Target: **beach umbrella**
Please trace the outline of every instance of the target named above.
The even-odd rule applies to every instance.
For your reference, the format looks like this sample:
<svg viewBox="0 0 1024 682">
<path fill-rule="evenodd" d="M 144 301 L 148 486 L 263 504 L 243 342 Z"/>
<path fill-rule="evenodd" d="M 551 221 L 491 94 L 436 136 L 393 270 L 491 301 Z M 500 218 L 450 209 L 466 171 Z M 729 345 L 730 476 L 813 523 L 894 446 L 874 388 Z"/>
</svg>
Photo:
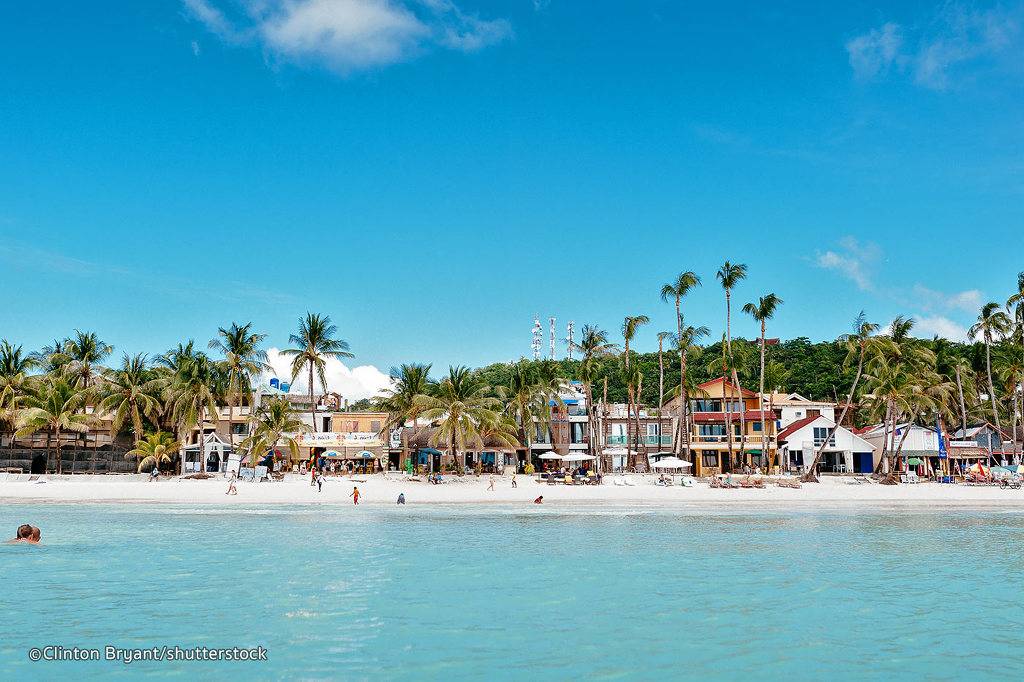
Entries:
<svg viewBox="0 0 1024 682">
<path fill-rule="evenodd" d="M 546 452 L 540 455 L 539 454 L 539 459 L 552 460 L 559 459 L 563 458 L 555 452 Z"/>
<path fill-rule="evenodd" d="M 374 454 L 369 451 L 364 450 L 355 454 L 355 458 L 370 459 L 374 458 Z"/>
<path fill-rule="evenodd" d="M 576 453 L 571 453 L 561 457 L 562 461 L 568 462 L 572 462 L 589 461 L 595 459 L 593 456 L 584 454 Z"/>
<path fill-rule="evenodd" d="M 674 457 L 669 457 L 654 463 L 652 466 L 656 468 L 674 469 L 691 467 L 692 466 L 690 462 Z"/>
<path fill-rule="evenodd" d="M 342 456 L 338 451 L 330 450 L 323 453 L 321 457 L 330 458 L 341 458 Z"/>
<path fill-rule="evenodd" d="M 920 465 L 924 462 L 919 458 L 915 457 L 912 457 L 907 460 L 907 464 L 910 466 L 915 466 Z"/>
</svg>

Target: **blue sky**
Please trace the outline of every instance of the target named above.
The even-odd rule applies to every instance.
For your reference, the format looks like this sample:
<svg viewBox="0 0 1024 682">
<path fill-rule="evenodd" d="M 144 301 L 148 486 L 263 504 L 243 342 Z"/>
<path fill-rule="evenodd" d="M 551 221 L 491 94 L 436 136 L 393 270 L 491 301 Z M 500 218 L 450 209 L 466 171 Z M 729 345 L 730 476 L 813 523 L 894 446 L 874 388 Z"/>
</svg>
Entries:
<svg viewBox="0 0 1024 682">
<path fill-rule="evenodd" d="M 1024 230 L 1024 4 L 729 3 L 418 0 L 190 0 L 177 3 L 6 3 L 0 11 L 0 83 L 0 312 L 0 335 L 34 347 L 76 328 L 94 329 L 121 350 L 159 352 L 190 335 L 205 342 L 220 325 L 251 320 L 280 348 L 306 309 L 331 315 L 363 364 L 385 368 L 402 361 L 480 364 L 528 355 L 533 314 L 557 316 L 561 337 L 568 319 L 616 330 L 625 314 L 650 314 L 639 346 L 653 349 L 657 332 L 673 326 L 671 307 L 659 302 L 659 286 L 681 270 L 696 270 L 706 282 L 687 304 L 690 320 L 722 333 L 724 297 L 712 274 L 725 259 L 748 264 L 750 275 L 735 293 L 739 304 L 773 290 L 786 301 L 769 333 L 823 339 L 843 333 L 859 309 L 883 324 L 902 312 L 917 317 L 922 334 L 962 335 L 982 301 L 1006 299 L 1020 269 Z M 736 334 L 754 336 L 754 323 L 737 317 Z"/>
</svg>

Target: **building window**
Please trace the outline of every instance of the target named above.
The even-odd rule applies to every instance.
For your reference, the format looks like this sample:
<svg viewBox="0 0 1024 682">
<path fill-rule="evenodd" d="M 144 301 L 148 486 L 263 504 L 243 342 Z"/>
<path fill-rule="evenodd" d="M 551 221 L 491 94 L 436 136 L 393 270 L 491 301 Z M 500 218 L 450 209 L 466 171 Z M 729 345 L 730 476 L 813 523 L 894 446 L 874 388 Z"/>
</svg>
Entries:
<svg viewBox="0 0 1024 682">
<path fill-rule="evenodd" d="M 656 437 L 660 435 L 660 425 L 656 423 L 650 423 L 646 425 L 647 435 L 649 436 Z"/>
<path fill-rule="evenodd" d="M 829 428 L 823 427 L 813 427 L 813 437 L 815 446 L 820 446 L 828 436 Z M 836 444 L 834 432 L 828 442 L 829 446 L 835 447 Z"/>
<path fill-rule="evenodd" d="M 700 424 L 698 427 L 698 434 L 701 436 L 722 436 L 726 435 L 725 426 L 724 424 Z"/>
<path fill-rule="evenodd" d="M 570 425 L 570 443 L 577 444 L 584 443 L 584 424 L 580 422 L 572 422 Z"/>
<path fill-rule="evenodd" d="M 753 431 L 756 432 L 760 433 L 762 430 L 761 426 L 762 427 L 761 423 L 758 421 L 753 423 Z"/>
<path fill-rule="evenodd" d="M 381 428 L 381 422 L 378 420 L 372 420 L 371 423 L 371 430 L 374 434 L 380 432 Z"/>
<path fill-rule="evenodd" d="M 248 425 L 245 423 L 231 423 L 231 433 L 235 435 L 244 435 L 248 433 Z"/>
<path fill-rule="evenodd" d="M 718 454 L 713 451 L 702 451 L 701 457 L 702 459 L 702 467 L 715 467 L 719 466 L 718 459 Z"/>
</svg>

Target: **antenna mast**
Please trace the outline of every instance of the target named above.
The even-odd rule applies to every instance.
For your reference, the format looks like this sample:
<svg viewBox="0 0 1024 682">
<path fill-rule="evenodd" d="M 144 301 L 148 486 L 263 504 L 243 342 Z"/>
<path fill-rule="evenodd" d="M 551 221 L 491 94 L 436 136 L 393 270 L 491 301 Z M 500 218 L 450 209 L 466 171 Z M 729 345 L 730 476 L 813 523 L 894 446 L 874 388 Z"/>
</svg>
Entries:
<svg viewBox="0 0 1024 682">
<path fill-rule="evenodd" d="M 534 360 L 539 360 L 540 356 L 540 352 L 542 344 L 543 332 L 541 324 L 539 320 L 539 315 L 535 315 L 534 323 L 532 333 L 532 337 L 531 346 Z"/>
</svg>

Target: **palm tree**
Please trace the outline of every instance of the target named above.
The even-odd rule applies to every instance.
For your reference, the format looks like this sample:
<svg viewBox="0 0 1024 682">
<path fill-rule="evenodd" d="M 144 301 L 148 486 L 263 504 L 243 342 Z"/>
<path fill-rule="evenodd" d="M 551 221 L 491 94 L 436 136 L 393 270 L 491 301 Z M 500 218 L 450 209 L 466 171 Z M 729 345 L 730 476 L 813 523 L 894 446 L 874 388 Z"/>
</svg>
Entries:
<svg viewBox="0 0 1024 682">
<path fill-rule="evenodd" d="M 162 464 L 169 464 L 172 460 L 172 454 L 181 449 L 181 443 L 175 440 L 172 434 L 160 430 L 136 441 L 134 448 L 125 453 L 125 459 L 134 458 L 138 460 L 137 472 L 141 472 L 150 467 L 158 468 Z"/>
<path fill-rule="evenodd" d="M 67 353 L 67 349 L 70 342 L 68 339 L 55 339 L 52 343 L 42 347 L 39 351 L 32 352 L 29 357 L 34 361 L 36 367 L 40 368 L 44 372 L 48 374 L 63 372 L 67 366 L 71 361 Z"/>
<path fill-rule="evenodd" d="M 1001 422 L 996 402 L 991 359 L 991 346 L 996 336 L 1004 336 L 1010 332 L 1011 322 L 1009 316 L 1001 310 L 999 305 L 993 301 L 983 306 L 977 321 L 969 330 L 970 337 L 976 339 L 980 335 L 984 341 L 986 353 L 986 368 L 992 414 L 998 431 L 1002 435 Z"/>
<path fill-rule="evenodd" d="M 47 429 L 47 454 L 50 450 L 51 436 L 56 437 L 56 473 L 62 473 L 62 442 L 61 437 L 63 432 L 85 433 L 94 418 L 82 412 L 89 394 L 84 388 L 70 383 L 61 376 L 53 376 L 42 382 L 37 391 L 27 398 L 17 420 L 17 436 L 22 437 L 35 433 L 43 429 Z"/>
<path fill-rule="evenodd" d="M 199 472 L 205 472 L 206 458 L 205 435 L 203 426 L 208 416 L 215 424 L 218 420 L 217 405 L 217 397 L 219 378 L 217 365 L 203 353 L 197 352 L 190 358 L 182 358 L 177 372 L 171 379 L 165 390 L 170 406 L 171 420 L 174 425 L 180 441 L 187 444 L 189 432 L 198 427 L 199 463 Z M 184 455 L 180 463 L 180 472 L 184 474 Z"/>
<path fill-rule="evenodd" d="M 104 381 L 99 391 L 100 397 L 99 408 L 112 415 L 111 436 L 118 434 L 125 421 L 130 419 L 135 441 L 143 436 L 142 414 L 156 424 L 160 407 L 159 401 L 153 394 L 154 385 L 148 369 L 148 363 L 146 354 L 138 354 L 131 356 L 125 353 L 122 359 L 121 367 L 117 369 L 103 369 L 102 374 Z"/>
<path fill-rule="evenodd" d="M 219 350 L 224 356 L 223 365 L 225 374 L 229 413 L 229 432 L 230 444 L 234 449 L 234 407 L 245 401 L 252 407 L 253 401 L 252 381 L 262 373 L 271 369 L 267 361 L 267 353 L 259 347 L 267 335 L 252 333 L 252 323 L 240 326 L 234 321 L 229 328 L 218 328 L 218 338 L 211 340 L 208 345 L 210 349 Z"/>
<path fill-rule="evenodd" d="M 593 382 L 596 377 L 600 359 L 609 356 L 617 350 L 615 344 L 609 342 L 607 333 L 598 327 L 586 324 L 582 327 L 580 340 L 575 348 L 581 352 L 581 359 L 579 363 L 579 377 L 584 386 L 586 396 L 588 415 L 587 426 L 588 454 L 595 455 L 597 440 L 596 427 L 597 419 L 596 408 L 593 396 Z M 598 458 L 599 464 L 602 459 Z"/>
<path fill-rule="evenodd" d="M 463 467 L 457 466 L 457 452 L 465 449 L 467 443 L 475 442 L 483 425 L 494 420 L 500 405 L 498 400 L 486 395 L 487 387 L 466 367 L 450 367 L 449 374 L 438 385 L 434 395 L 421 395 L 417 399 L 422 409 L 421 416 L 438 422 L 438 427 L 430 441 L 433 446 L 446 444 L 456 470 L 461 472 Z"/>
<path fill-rule="evenodd" d="M 680 400 L 679 436 L 674 439 L 674 451 L 679 455 L 685 450 L 688 456 L 690 452 L 691 416 L 690 398 L 698 394 L 706 395 L 692 375 L 688 373 L 689 358 L 692 353 L 698 353 L 698 359 L 701 350 L 697 343 L 711 333 L 707 326 L 696 326 L 688 325 L 683 319 L 681 327 L 682 332 L 681 336 L 677 335 L 674 340 L 678 345 L 682 363 L 681 369 L 687 369 L 687 374 L 682 374 L 679 389 Z"/>
<path fill-rule="evenodd" d="M 627 409 L 627 445 L 629 441 L 629 423 L 634 412 L 635 394 L 635 388 L 638 384 L 639 371 L 631 373 L 630 354 L 630 344 L 634 339 L 640 326 L 649 323 L 649 319 L 646 315 L 626 316 L 621 329 L 624 340 L 624 366 L 628 400 Z M 639 410 L 637 406 L 636 411 L 637 427 L 634 431 L 634 447 L 635 457 L 639 457 Z M 634 461 L 633 466 L 637 466 Z"/>
<path fill-rule="evenodd" d="M 308 431 L 310 427 L 302 421 L 299 414 L 287 399 L 275 396 L 262 403 L 252 419 L 252 426 L 250 434 L 241 444 L 241 448 L 248 452 L 251 466 L 256 466 L 259 453 L 271 452 L 283 441 L 288 448 L 293 460 L 298 458 L 299 444 L 296 435 Z"/>
<path fill-rule="evenodd" d="M 382 395 L 376 401 L 376 408 L 388 414 L 382 429 L 382 434 L 395 429 L 403 429 L 403 439 L 405 435 L 404 426 L 411 419 L 414 430 L 418 425 L 418 419 L 423 408 L 417 401 L 418 396 L 430 394 L 434 388 L 434 382 L 429 378 L 431 364 L 417 364 L 413 363 L 390 369 L 391 386 L 383 390 Z"/>
<path fill-rule="evenodd" d="M 760 365 L 759 404 L 762 446 L 762 452 L 766 459 L 768 469 L 771 470 L 771 459 L 769 455 L 764 405 L 765 379 L 766 331 L 766 324 L 774 315 L 778 307 L 784 301 L 773 293 L 760 297 L 757 304 L 748 303 L 743 306 L 743 312 L 747 313 L 760 324 Z"/>
<path fill-rule="evenodd" d="M 855 357 L 857 367 L 854 379 L 839 418 L 835 425 L 829 429 L 825 438 L 819 446 L 810 465 L 803 478 L 806 482 L 817 482 L 817 467 L 823 454 L 824 449 L 833 436 L 837 426 L 844 423 L 848 412 L 852 404 L 864 371 L 865 363 L 876 347 L 873 337 L 878 329 L 878 325 L 867 321 L 865 313 L 861 311 L 855 319 L 853 333 L 842 337 L 847 350 L 847 354 L 842 366 L 849 367 Z"/>
<path fill-rule="evenodd" d="M 684 318 L 681 307 L 682 299 L 692 290 L 701 285 L 701 279 L 695 272 L 687 271 L 679 274 L 675 280 L 663 285 L 661 291 L 661 299 L 666 302 L 674 300 L 677 326 L 676 336 L 679 347 L 680 377 L 680 405 L 678 422 L 682 431 L 689 409 L 689 396 L 687 390 L 687 379 L 688 347 L 693 344 L 685 342 L 684 325 Z M 675 453 L 680 454 L 680 443 L 684 440 L 678 437 L 673 439 Z M 686 431 L 685 442 L 689 450 L 689 432 Z"/>
<path fill-rule="evenodd" d="M 112 353 L 114 347 L 99 339 L 98 335 L 93 332 L 83 332 L 76 329 L 75 336 L 67 341 L 65 351 L 70 360 L 71 368 L 79 376 L 79 380 L 85 390 L 90 390 L 95 368 Z"/>
<path fill-rule="evenodd" d="M 663 331 L 658 333 L 657 337 L 658 341 L 659 386 L 659 394 L 658 413 L 660 417 L 662 407 L 664 404 L 664 372 L 663 347 L 665 339 L 674 339 L 675 335 L 671 332 Z"/>
<path fill-rule="evenodd" d="M 728 361 L 732 368 L 733 383 L 740 399 L 741 440 L 740 442 L 741 456 L 743 451 L 745 438 L 745 406 L 742 391 L 734 364 L 731 335 L 731 292 L 740 281 L 746 278 L 748 267 L 744 264 L 736 264 L 726 261 L 716 273 L 725 293 L 727 314 L 726 319 L 726 332 L 725 337 Z M 732 401 L 728 401 L 728 404 L 723 406 L 726 410 L 726 427 L 729 434 L 729 466 L 732 467 L 732 424 L 731 417 Z"/>
<path fill-rule="evenodd" d="M 25 354 L 21 345 L 15 346 L 5 339 L 0 341 L 0 423 L 4 424 L 11 435 L 8 454 L 8 467 L 13 458 L 15 424 L 21 406 L 28 394 L 29 385 L 28 374 L 37 364 L 33 356 Z"/>
<path fill-rule="evenodd" d="M 498 387 L 498 398 L 505 406 L 505 412 L 517 427 L 520 441 L 526 449 L 527 463 L 531 463 L 530 459 L 533 431 L 537 429 L 547 431 L 550 425 L 552 413 L 549 398 L 550 393 L 530 362 L 523 360 L 512 365 L 508 385 Z"/>
<path fill-rule="evenodd" d="M 314 373 L 323 391 L 327 392 L 326 365 L 328 359 L 353 358 L 348 342 L 334 338 L 338 328 L 331 322 L 330 317 L 307 312 L 306 317 L 300 320 L 300 326 L 297 334 L 291 334 L 288 341 L 298 347 L 281 351 L 283 355 L 292 356 L 292 382 L 304 368 L 308 371 L 308 388 L 313 420 L 313 430 L 317 432 L 316 405 L 314 398 Z"/>
</svg>

